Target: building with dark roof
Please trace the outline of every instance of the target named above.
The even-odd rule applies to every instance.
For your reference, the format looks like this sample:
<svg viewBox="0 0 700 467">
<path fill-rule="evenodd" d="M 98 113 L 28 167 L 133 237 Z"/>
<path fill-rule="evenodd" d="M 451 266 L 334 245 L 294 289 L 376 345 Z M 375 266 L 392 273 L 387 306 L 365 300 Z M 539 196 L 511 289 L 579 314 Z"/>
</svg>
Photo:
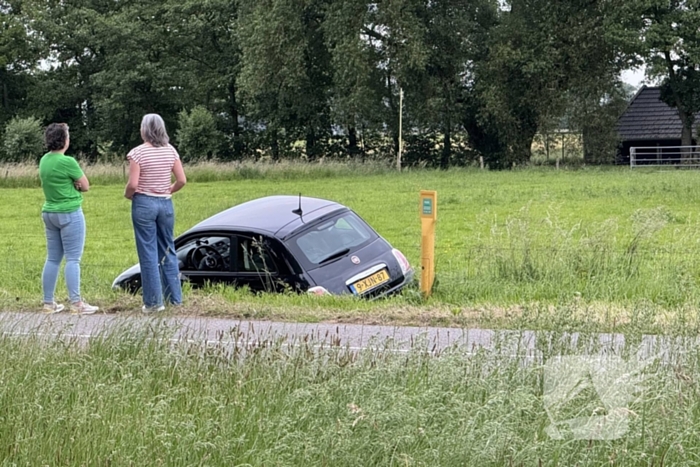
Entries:
<svg viewBox="0 0 700 467">
<path fill-rule="evenodd" d="M 620 145 L 617 159 L 618 163 L 629 164 L 630 160 L 630 147 L 636 147 L 655 148 L 644 150 L 645 158 L 652 154 L 660 161 L 667 160 L 673 157 L 678 157 L 678 149 L 672 150 L 668 147 L 676 147 L 681 145 L 682 123 L 676 109 L 660 100 L 660 87 L 642 86 L 632 99 L 626 110 L 619 118 L 617 122 L 617 130 L 620 140 Z M 693 126 L 693 144 L 696 144 L 697 127 Z M 700 113 L 696 117 L 696 122 L 700 121 Z"/>
</svg>

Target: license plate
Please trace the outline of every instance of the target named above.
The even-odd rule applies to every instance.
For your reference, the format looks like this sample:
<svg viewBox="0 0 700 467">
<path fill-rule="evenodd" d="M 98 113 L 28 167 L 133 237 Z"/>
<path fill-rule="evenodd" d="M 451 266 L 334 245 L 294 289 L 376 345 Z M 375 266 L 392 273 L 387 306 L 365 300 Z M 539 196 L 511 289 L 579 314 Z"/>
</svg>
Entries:
<svg viewBox="0 0 700 467">
<path fill-rule="evenodd" d="M 361 294 L 382 284 L 389 281 L 390 277 L 387 270 L 384 269 L 368 277 L 358 281 L 353 284 L 352 283 L 352 287 L 357 294 Z"/>
</svg>

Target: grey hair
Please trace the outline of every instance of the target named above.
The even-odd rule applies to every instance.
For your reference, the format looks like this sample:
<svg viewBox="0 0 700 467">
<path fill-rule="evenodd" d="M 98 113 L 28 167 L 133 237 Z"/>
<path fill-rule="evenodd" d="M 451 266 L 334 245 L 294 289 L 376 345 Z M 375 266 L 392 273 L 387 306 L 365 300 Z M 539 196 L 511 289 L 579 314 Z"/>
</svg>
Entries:
<svg viewBox="0 0 700 467">
<path fill-rule="evenodd" d="M 165 146 L 169 144 L 169 137 L 166 130 L 164 121 L 160 115 L 156 114 L 145 114 L 142 120 L 140 129 L 143 140 L 157 147 Z"/>
</svg>

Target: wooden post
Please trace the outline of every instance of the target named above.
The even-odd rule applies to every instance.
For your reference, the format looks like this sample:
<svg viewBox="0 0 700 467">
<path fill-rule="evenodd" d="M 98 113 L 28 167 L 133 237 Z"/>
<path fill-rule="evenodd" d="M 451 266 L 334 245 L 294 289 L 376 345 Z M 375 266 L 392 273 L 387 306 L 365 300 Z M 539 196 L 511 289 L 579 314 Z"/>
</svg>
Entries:
<svg viewBox="0 0 700 467">
<path fill-rule="evenodd" d="M 565 142 L 564 133 L 563 130 L 561 134 L 562 136 L 561 140 L 562 144 L 562 151 L 561 158 L 562 160 L 565 156 Z"/>
<path fill-rule="evenodd" d="M 421 242 L 421 271 L 420 288 L 424 298 L 431 295 L 435 274 L 435 227 L 437 216 L 437 192 L 433 191 L 421 190 L 420 195 Z"/>
</svg>

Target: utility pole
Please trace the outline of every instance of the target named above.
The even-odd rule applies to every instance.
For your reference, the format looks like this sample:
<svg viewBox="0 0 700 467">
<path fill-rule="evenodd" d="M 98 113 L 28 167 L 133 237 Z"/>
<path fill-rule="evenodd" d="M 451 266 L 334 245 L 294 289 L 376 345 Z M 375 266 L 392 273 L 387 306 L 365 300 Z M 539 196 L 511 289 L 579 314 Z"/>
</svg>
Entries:
<svg viewBox="0 0 700 467">
<path fill-rule="evenodd" d="M 396 165 L 398 171 L 400 172 L 402 167 L 402 153 L 403 149 L 402 132 L 402 109 L 403 93 L 402 88 L 399 88 L 399 132 L 398 151 Z"/>
</svg>

